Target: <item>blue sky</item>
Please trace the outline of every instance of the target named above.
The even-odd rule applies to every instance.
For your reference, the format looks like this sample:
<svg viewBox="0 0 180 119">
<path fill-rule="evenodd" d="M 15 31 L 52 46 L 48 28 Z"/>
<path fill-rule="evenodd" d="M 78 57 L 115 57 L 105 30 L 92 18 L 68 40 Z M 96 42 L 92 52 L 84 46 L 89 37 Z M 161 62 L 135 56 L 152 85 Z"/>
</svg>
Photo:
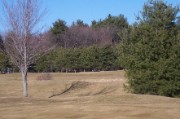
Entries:
<svg viewBox="0 0 180 119">
<path fill-rule="evenodd" d="M 117 15 L 122 14 L 127 18 L 129 23 L 131 24 L 135 22 L 136 18 L 136 17 L 142 9 L 145 2 L 149 1 L 147 0 L 42 0 L 44 8 L 45 7 L 46 7 L 48 12 L 43 22 L 44 23 L 46 27 L 48 27 L 52 26 L 52 23 L 59 19 L 65 20 L 67 23 L 67 25 L 70 25 L 72 22 L 78 20 L 76 19 L 80 19 L 82 20 L 86 23 L 91 24 L 92 19 L 93 20 L 97 20 L 106 18 L 108 14 Z M 166 2 L 175 5 L 180 4 L 180 0 L 166 0 Z"/>
<path fill-rule="evenodd" d="M 78 20 L 76 19 L 80 19 L 82 20 L 86 23 L 91 24 L 91 21 L 94 20 L 98 21 L 98 20 L 106 18 L 108 15 L 109 14 L 116 16 L 120 14 L 123 14 L 127 19 L 130 24 L 134 23 L 136 20 L 136 16 L 139 14 L 143 7 L 144 3 L 145 3 L 149 0 L 41 0 L 43 4 L 42 7 L 47 9 L 47 14 L 43 19 L 41 23 L 44 27 L 44 30 L 48 30 L 52 25 L 52 23 L 56 21 L 57 19 L 61 19 L 65 21 L 66 21 L 67 25 L 71 25 L 72 22 Z M 179 5 L 180 5 L 180 0 L 165 0 L 168 4 Z M 2 27 L 0 27 L 0 32 L 2 32 Z"/>
</svg>

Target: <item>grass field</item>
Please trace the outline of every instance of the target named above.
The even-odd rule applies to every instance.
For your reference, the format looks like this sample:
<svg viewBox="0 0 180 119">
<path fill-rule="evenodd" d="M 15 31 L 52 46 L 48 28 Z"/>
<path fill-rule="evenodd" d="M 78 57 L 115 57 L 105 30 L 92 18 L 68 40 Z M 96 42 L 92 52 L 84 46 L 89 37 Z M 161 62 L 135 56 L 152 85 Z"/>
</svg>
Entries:
<svg viewBox="0 0 180 119">
<path fill-rule="evenodd" d="M 123 84 L 127 82 L 123 71 L 115 71 L 113 72 L 108 72 L 86 73 L 55 73 L 49 74 L 52 76 L 52 80 L 35 80 L 43 74 L 29 74 L 28 77 L 29 97 L 25 99 L 22 95 L 22 83 L 21 79 L 20 74 L 0 74 L 0 119 L 180 119 L 180 98 L 171 98 L 159 96 L 145 95 L 141 95 L 131 94 L 124 91 Z"/>
</svg>

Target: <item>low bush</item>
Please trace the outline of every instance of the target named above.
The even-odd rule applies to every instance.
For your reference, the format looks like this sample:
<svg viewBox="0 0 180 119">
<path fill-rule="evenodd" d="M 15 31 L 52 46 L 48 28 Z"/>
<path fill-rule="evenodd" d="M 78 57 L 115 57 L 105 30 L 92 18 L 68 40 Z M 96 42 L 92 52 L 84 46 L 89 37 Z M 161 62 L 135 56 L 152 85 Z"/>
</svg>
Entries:
<svg viewBox="0 0 180 119">
<path fill-rule="evenodd" d="M 44 73 L 46 74 L 42 74 L 35 79 L 40 81 L 44 80 L 52 80 L 52 76 L 48 73 Z"/>
</svg>

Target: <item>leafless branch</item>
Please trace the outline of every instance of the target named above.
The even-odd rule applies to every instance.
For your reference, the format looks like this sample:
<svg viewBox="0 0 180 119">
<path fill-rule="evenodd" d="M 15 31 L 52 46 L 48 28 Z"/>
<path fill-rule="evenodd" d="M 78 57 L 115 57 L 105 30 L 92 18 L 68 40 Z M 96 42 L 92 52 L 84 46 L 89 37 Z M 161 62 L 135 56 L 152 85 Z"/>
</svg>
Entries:
<svg viewBox="0 0 180 119">
<path fill-rule="evenodd" d="M 40 7 L 39 0 L 12 0 L 12 2 L 8 2 L 7 0 L 1 0 L 2 5 L 5 11 L 4 18 L 7 23 L 9 27 L 8 32 L 6 35 L 5 44 L 5 48 L 7 53 L 10 57 L 12 61 L 13 62 L 18 66 L 22 74 L 24 90 L 24 96 L 27 96 L 27 76 L 28 66 L 35 61 L 38 57 L 40 55 L 49 51 L 52 47 L 47 38 L 47 34 L 46 33 L 42 33 L 40 34 L 37 32 L 38 26 L 42 18 L 45 14 L 45 10 L 41 11 Z"/>
</svg>

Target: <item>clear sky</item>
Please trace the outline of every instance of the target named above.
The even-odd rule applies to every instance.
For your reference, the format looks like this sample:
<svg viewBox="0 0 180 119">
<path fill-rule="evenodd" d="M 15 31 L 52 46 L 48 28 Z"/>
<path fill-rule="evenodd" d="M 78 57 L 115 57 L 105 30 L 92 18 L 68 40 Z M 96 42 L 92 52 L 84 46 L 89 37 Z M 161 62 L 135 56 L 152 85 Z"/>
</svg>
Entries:
<svg viewBox="0 0 180 119">
<path fill-rule="evenodd" d="M 61 19 L 66 21 L 68 26 L 69 25 L 75 20 L 79 19 L 83 20 L 86 23 L 91 24 L 91 21 L 94 20 L 98 20 L 106 18 L 108 14 L 117 15 L 122 14 L 127 18 L 129 23 L 131 24 L 135 22 L 136 18 L 136 17 L 142 9 L 143 8 L 143 4 L 149 0 L 42 0 L 42 1 L 48 12 L 46 17 L 45 17 L 43 23 L 44 21 L 45 26 L 48 27 L 52 26 L 52 23 L 58 19 Z M 165 0 L 167 3 L 175 5 L 180 5 L 180 0 Z"/>
<path fill-rule="evenodd" d="M 130 24 L 134 23 L 136 19 L 136 16 L 139 14 L 143 7 L 144 3 L 145 3 L 149 0 L 41 0 L 43 4 L 42 8 L 43 7 L 47 9 L 47 14 L 42 21 L 42 23 L 45 27 L 44 31 L 45 30 L 47 30 L 53 25 L 51 24 L 57 20 L 57 19 L 61 19 L 65 21 L 66 21 L 67 25 L 71 25 L 72 22 L 78 20 L 76 19 L 80 19 L 82 20 L 86 23 L 91 24 L 91 21 L 94 20 L 98 20 L 106 18 L 108 15 L 109 14 L 115 15 L 116 16 L 120 14 L 123 14 L 127 19 Z M 180 0 L 165 0 L 168 4 L 179 5 L 180 5 Z M 0 27 L 0 32 L 2 31 Z"/>
</svg>

